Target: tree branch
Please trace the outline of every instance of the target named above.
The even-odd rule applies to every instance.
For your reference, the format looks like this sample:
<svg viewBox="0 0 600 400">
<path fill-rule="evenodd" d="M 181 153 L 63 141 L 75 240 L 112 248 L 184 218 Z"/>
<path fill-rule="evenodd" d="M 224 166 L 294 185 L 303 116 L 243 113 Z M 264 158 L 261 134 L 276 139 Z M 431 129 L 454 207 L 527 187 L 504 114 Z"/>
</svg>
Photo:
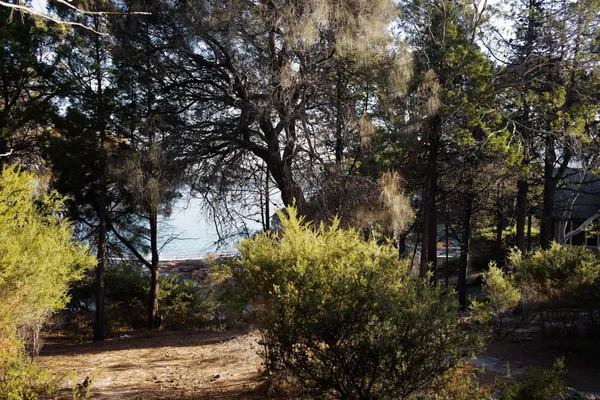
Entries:
<svg viewBox="0 0 600 400">
<path fill-rule="evenodd" d="M 572 237 L 580 233 L 590 225 L 597 219 L 600 218 L 600 209 L 599 209 L 591 216 L 580 225 L 577 229 L 573 230 L 568 233 L 564 235 L 564 238 L 562 238 L 562 244 L 566 243 L 567 240 Z"/>
<path fill-rule="evenodd" d="M 115 235 L 128 249 L 130 251 L 135 255 L 138 260 L 148 268 L 152 271 L 152 266 L 150 262 L 143 257 L 132 244 L 131 242 L 124 237 L 117 231 L 112 223 L 110 223 L 110 229 Z"/>
<path fill-rule="evenodd" d="M 73 26 L 77 26 L 102 36 L 107 35 L 107 33 L 101 32 L 98 31 L 81 23 L 63 20 L 61 19 L 55 18 L 47 14 L 37 11 L 32 8 L 18 4 L 14 4 L 3 1 L 0 0 L 0 6 L 5 7 L 32 15 L 60 24 Z M 82 10 L 74 6 L 63 0 L 55 0 L 58 2 L 69 7 L 70 8 L 75 10 L 79 13 L 85 15 L 125 15 L 127 14 L 152 15 L 148 12 L 116 12 L 90 11 Z"/>
</svg>

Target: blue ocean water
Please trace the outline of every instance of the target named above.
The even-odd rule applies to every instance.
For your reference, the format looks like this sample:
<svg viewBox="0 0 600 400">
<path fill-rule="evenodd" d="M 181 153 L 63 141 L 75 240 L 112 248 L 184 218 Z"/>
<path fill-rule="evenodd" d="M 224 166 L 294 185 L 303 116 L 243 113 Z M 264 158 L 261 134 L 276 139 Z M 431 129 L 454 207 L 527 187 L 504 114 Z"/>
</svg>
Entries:
<svg viewBox="0 0 600 400">
<path fill-rule="evenodd" d="M 206 214 L 202 212 L 201 200 L 192 198 L 193 199 L 181 199 L 174 204 L 172 215 L 168 218 L 162 218 L 159 224 L 160 239 L 162 243 L 162 248 L 160 254 L 162 260 L 203 258 L 208 253 L 230 254 L 236 252 L 234 240 L 232 240 L 225 244 L 217 245 L 219 237 L 213 223 L 209 222 Z M 262 229 L 259 224 L 254 224 L 256 230 Z"/>
</svg>

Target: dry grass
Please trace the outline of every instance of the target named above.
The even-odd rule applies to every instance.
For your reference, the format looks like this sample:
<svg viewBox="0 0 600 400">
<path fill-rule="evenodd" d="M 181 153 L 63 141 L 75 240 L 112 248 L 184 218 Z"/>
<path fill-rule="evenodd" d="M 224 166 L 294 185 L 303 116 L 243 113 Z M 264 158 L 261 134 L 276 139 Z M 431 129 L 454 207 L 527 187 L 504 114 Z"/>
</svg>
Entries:
<svg viewBox="0 0 600 400">
<path fill-rule="evenodd" d="M 266 382 L 261 376 L 262 367 L 259 355 L 258 335 L 254 333 L 210 332 L 159 332 L 150 334 L 136 334 L 126 338 L 108 340 L 102 343 L 72 344 L 57 342 L 47 344 L 41 355 L 41 361 L 58 374 L 76 373 L 80 383 L 88 376 L 93 378 L 93 399 L 253 399 L 264 398 Z M 65 396 L 67 389 L 72 384 L 65 381 Z"/>
</svg>

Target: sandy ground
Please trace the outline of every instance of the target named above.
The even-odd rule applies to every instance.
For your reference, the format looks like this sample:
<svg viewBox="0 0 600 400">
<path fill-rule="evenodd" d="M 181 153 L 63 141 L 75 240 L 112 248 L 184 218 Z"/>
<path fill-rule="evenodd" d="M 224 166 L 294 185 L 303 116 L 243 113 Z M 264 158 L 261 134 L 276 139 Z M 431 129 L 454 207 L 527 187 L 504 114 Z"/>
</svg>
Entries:
<svg viewBox="0 0 600 400">
<path fill-rule="evenodd" d="M 235 332 L 164 332 L 148 333 L 140 332 L 127 337 L 112 339 L 99 343 L 71 344 L 63 340 L 49 341 L 42 350 L 41 361 L 59 374 L 76 373 L 79 384 L 87 377 L 92 377 L 93 399 L 142 399 L 146 400 L 159 399 L 213 399 L 217 400 L 242 399 L 250 400 L 267 398 L 266 391 L 268 383 L 262 375 L 259 339 L 257 333 Z M 521 374 L 528 364 L 550 368 L 557 357 L 564 356 L 568 372 L 564 375 L 567 385 L 581 392 L 600 395 L 600 364 L 596 357 L 588 357 L 584 354 L 574 354 L 551 348 L 541 343 L 529 342 L 515 342 L 508 340 L 493 342 L 474 364 L 484 367 L 485 371 L 481 378 L 482 383 L 491 383 L 499 376 L 505 376 L 507 364 L 513 376 Z M 65 388 L 71 386 L 71 382 L 65 382 Z M 65 390 L 65 398 L 69 398 L 69 391 Z"/>
<path fill-rule="evenodd" d="M 210 332 L 160 332 L 149 334 L 138 334 L 98 343 L 70 344 L 59 341 L 47 343 L 41 352 L 41 361 L 58 374 L 76 373 L 80 385 L 89 376 L 92 380 L 93 399 L 232 399 L 254 399 L 263 398 L 266 381 L 261 377 L 262 367 L 259 355 L 258 335 L 254 333 Z M 70 387 L 71 383 L 65 381 L 65 387 Z M 69 396 L 65 389 L 65 397 Z"/>
</svg>

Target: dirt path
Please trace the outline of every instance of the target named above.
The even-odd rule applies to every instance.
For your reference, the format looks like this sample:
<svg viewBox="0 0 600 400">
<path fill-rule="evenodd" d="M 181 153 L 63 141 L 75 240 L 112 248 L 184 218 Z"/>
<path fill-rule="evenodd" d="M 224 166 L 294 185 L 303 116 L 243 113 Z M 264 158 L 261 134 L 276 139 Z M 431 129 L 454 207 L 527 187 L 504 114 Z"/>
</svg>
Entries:
<svg viewBox="0 0 600 400">
<path fill-rule="evenodd" d="M 265 382 L 261 380 L 261 359 L 258 355 L 258 337 L 255 333 L 207 332 L 159 332 L 110 340 L 100 343 L 71 344 L 61 343 L 48 343 L 42 351 L 41 361 L 58 373 L 76 372 L 80 383 L 88 376 L 92 378 L 93 399 L 217 399 L 262 399 L 261 392 Z"/>
<path fill-rule="evenodd" d="M 261 378 L 262 368 L 257 334 L 241 332 L 160 332 L 151 334 L 142 332 L 131 336 L 108 340 L 102 343 L 69 344 L 63 341 L 49 342 L 44 348 L 41 355 L 41 361 L 58 373 L 77 372 L 79 384 L 88 376 L 93 380 L 93 398 L 113 400 L 144 399 L 221 400 L 240 399 L 253 400 L 265 398 L 267 382 Z M 513 377 L 522 373 L 526 365 L 550 367 L 557 357 L 564 356 L 568 371 L 564 377 L 568 385 L 581 392 L 600 395 L 600 365 L 595 357 L 587 357 L 549 348 L 541 343 L 527 342 L 495 341 L 488 348 L 474 363 L 485 368 L 485 373 L 480 377 L 484 383 L 493 383 L 497 376 L 505 376 L 508 363 Z"/>
</svg>

